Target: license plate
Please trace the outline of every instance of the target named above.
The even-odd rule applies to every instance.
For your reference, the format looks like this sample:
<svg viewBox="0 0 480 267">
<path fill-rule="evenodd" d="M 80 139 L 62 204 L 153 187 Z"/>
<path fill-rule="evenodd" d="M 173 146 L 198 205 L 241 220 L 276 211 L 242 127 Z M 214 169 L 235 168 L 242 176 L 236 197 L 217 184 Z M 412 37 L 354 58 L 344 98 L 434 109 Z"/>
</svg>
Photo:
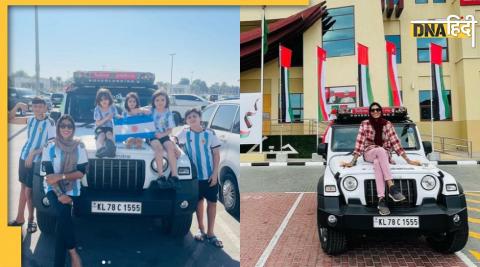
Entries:
<svg viewBox="0 0 480 267">
<path fill-rule="evenodd" d="M 417 216 L 384 216 L 380 217 L 374 217 L 373 220 L 373 227 L 376 228 L 419 228 L 419 217 Z"/>
<path fill-rule="evenodd" d="M 92 201 L 91 204 L 91 212 L 94 213 L 103 213 L 126 214 L 141 214 L 142 212 L 142 203 L 140 202 L 124 202 L 102 201 Z"/>
</svg>

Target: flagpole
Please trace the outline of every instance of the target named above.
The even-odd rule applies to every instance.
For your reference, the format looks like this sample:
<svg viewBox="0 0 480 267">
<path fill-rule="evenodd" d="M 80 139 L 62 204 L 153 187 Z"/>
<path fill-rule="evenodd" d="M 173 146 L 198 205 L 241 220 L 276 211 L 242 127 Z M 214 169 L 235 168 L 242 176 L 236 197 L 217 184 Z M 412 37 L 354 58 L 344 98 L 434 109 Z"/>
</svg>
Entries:
<svg viewBox="0 0 480 267">
<path fill-rule="evenodd" d="M 260 80 L 261 86 L 261 91 L 262 107 L 261 106 L 262 113 L 261 111 L 262 117 L 262 125 L 263 123 L 263 102 L 264 82 L 264 38 L 265 38 L 264 34 L 265 10 L 266 5 L 262 7 L 263 11 L 263 16 L 261 24 L 262 37 L 261 40 L 261 82 Z M 262 128 L 260 144 L 260 153 L 263 153 L 263 126 Z"/>
<path fill-rule="evenodd" d="M 318 149 L 319 141 L 319 128 L 318 130 L 319 122 L 319 113 L 320 105 L 319 101 L 318 101 L 321 88 L 321 84 L 319 83 L 320 79 L 320 77 L 317 77 L 317 114 L 316 133 L 316 150 Z M 321 76 L 321 73 L 319 73 L 319 69 L 318 68 L 319 64 L 318 47 L 317 50 L 317 76 Z"/>
<path fill-rule="evenodd" d="M 432 148 L 432 152 L 434 152 L 434 136 L 433 121 L 434 123 L 433 114 L 433 92 L 432 94 L 433 89 L 431 90 L 430 91 L 430 100 L 431 122 L 431 136 Z"/>
<path fill-rule="evenodd" d="M 279 43 L 279 58 L 278 56 L 279 61 L 279 65 L 280 81 L 279 85 L 280 99 L 280 103 L 279 103 L 281 107 L 280 110 L 280 126 L 281 124 L 280 132 L 280 150 L 282 153 L 283 149 L 283 109 L 282 104 L 283 106 L 283 100 L 281 96 L 282 92 L 282 74 L 283 76 L 281 65 L 281 43 Z"/>
</svg>

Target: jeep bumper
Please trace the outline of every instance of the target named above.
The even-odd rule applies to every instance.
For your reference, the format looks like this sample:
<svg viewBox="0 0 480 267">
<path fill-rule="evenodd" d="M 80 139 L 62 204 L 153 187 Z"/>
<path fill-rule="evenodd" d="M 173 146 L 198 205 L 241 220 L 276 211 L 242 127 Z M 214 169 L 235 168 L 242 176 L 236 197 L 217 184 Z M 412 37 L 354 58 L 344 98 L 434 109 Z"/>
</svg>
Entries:
<svg viewBox="0 0 480 267">
<path fill-rule="evenodd" d="M 455 231 L 468 222 L 467 210 L 465 202 L 465 196 L 462 194 L 457 196 L 447 196 L 438 203 L 433 200 L 423 202 L 422 205 L 411 208 L 391 209 L 391 214 L 383 217 L 394 216 L 418 216 L 419 220 L 419 228 L 407 228 L 410 230 L 414 230 L 433 233 Z M 360 204 L 341 204 L 339 197 L 326 197 L 318 194 L 318 204 L 317 217 L 318 227 L 327 227 L 335 229 L 348 231 L 353 230 L 365 231 L 372 230 L 399 229 L 407 229 L 405 228 L 373 228 L 374 217 L 380 216 L 376 207 L 367 207 Z M 337 218 L 335 223 L 329 223 L 328 218 L 331 214 Z M 454 215 L 459 215 L 459 221 L 454 222 Z"/>
</svg>

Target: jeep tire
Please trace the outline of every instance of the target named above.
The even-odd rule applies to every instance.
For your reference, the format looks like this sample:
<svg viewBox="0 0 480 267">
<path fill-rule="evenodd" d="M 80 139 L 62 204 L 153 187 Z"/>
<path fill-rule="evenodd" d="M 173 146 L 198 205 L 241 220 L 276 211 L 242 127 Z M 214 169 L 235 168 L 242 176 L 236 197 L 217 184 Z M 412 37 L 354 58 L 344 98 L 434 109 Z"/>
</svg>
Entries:
<svg viewBox="0 0 480 267">
<path fill-rule="evenodd" d="M 166 234 L 169 235 L 176 237 L 182 237 L 188 234 L 190 230 L 192 222 L 192 214 L 187 214 L 189 215 L 177 215 L 173 217 L 163 217 L 162 220 L 161 227 L 161 231 Z"/>
<path fill-rule="evenodd" d="M 55 232 L 56 224 L 56 217 L 53 215 L 43 211 L 39 211 L 38 208 L 36 211 L 37 223 L 40 230 L 43 234 L 52 234 Z"/>
<path fill-rule="evenodd" d="M 469 230 L 468 223 L 463 222 L 460 229 L 452 232 L 440 233 L 428 236 L 427 236 L 426 240 L 434 250 L 442 253 L 447 254 L 453 253 L 459 251 L 464 248 L 468 240 Z"/>
<path fill-rule="evenodd" d="M 222 177 L 222 181 L 220 189 L 220 194 L 219 192 L 221 202 L 224 204 L 226 211 L 235 216 L 238 216 L 240 212 L 240 206 L 239 195 L 240 195 L 239 191 L 238 184 L 235 178 L 231 173 L 228 172 Z"/>
<path fill-rule="evenodd" d="M 335 230 L 331 228 L 323 227 L 319 227 L 319 236 L 322 249 L 324 252 L 330 255 L 335 255 L 341 253 L 345 251 L 347 247 L 347 238 L 345 232 Z"/>
</svg>

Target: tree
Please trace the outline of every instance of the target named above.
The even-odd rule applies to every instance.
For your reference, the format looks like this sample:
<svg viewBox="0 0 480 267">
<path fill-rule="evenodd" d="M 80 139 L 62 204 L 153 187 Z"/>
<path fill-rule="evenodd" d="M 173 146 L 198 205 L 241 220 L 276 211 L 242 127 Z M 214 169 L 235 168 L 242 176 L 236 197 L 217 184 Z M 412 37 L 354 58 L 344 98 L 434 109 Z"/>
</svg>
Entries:
<svg viewBox="0 0 480 267">
<path fill-rule="evenodd" d="M 190 85 L 190 80 L 187 78 L 181 78 L 178 84 L 181 85 Z"/>
<path fill-rule="evenodd" d="M 192 92 L 193 92 L 196 94 L 204 94 L 208 93 L 208 88 L 205 82 L 201 80 L 197 79 L 193 81 L 191 85 Z"/>
<path fill-rule="evenodd" d="M 15 77 L 30 77 L 26 72 L 22 70 L 19 70 L 15 72 L 15 74 L 14 72 L 12 76 Z"/>
</svg>

